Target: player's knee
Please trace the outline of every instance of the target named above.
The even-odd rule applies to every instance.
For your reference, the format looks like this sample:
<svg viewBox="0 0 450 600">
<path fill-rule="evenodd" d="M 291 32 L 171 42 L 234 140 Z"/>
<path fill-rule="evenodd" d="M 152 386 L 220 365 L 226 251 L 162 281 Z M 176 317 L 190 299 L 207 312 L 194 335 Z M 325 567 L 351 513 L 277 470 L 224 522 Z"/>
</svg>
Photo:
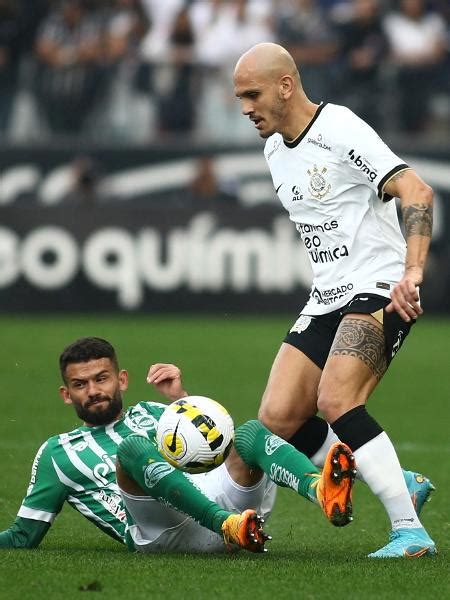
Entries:
<svg viewBox="0 0 450 600">
<path fill-rule="evenodd" d="M 287 440 L 292 437 L 302 423 L 294 417 L 290 411 L 285 411 L 281 409 L 277 410 L 274 410 L 270 407 L 261 407 L 258 414 L 259 421 L 268 429 L 273 433 Z"/>
<path fill-rule="evenodd" d="M 333 389 L 328 386 L 319 387 L 317 405 L 319 410 L 323 416 L 328 422 L 332 422 L 345 411 L 345 401 Z"/>
<path fill-rule="evenodd" d="M 134 466 L 144 454 L 151 458 L 157 458 L 159 455 L 148 438 L 137 434 L 131 434 L 121 441 L 117 449 L 117 459 L 123 469 L 127 474 L 132 475 Z"/>
<path fill-rule="evenodd" d="M 122 472 L 127 472 L 127 466 L 129 462 L 130 449 L 132 448 L 132 443 L 130 439 L 131 436 L 121 441 L 117 449 L 117 462 Z"/>
<path fill-rule="evenodd" d="M 116 480 L 118 485 L 120 489 L 127 493 L 137 496 L 146 495 L 145 491 L 141 488 L 138 484 L 122 467 L 118 459 L 116 462 Z"/>
</svg>

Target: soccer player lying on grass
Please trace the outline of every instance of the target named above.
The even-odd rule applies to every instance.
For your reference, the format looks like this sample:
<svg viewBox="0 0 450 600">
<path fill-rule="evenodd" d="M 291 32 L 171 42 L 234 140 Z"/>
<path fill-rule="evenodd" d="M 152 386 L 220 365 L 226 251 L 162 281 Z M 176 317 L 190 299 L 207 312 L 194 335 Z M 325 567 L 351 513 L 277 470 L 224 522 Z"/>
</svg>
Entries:
<svg viewBox="0 0 450 600">
<path fill-rule="evenodd" d="M 351 520 L 351 491 L 354 478 L 353 456 L 344 444 L 336 443 L 328 454 L 322 476 L 307 458 L 282 439 L 272 434 L 257 421 L 250 421 L 237 428 L 235 440 L 238 451 L 246 456 L 251 466 L 246 466 L 234 450 L 221 466 L 205 474 L 189 475 L 175 469 L 157 452 L 155 439 L 156 427 L 165 405 L 153 402 L 141 402 L 123 411 L 122 396 L 128 385 L 128 373 L 119 368 L 114 348 L 105 340 L 90 337 L 79 340 L 68 346 L 60 357 L 60 368 L 64 384 L 59 389 L 66 404 L 73 406 L 83 425 L 73 431 L 51 437 L 40 447 L 33 464 L 30 485 L 12 527 L 0 534 L 0 548 L 32 548 L 38 546 L 66 501 L 74 508 L 111 537 L 127 544 L 131 550 L 213 552 L 225 549 L 224 541 L 254 552 L 262 552 L 268 537 L 262 529 L 263 517 L 269 515 L 275 500 L 275 484 L 292 488 L 306 498 L 320 505 L 328 519 L 335 525 L 344 525 Z M 148 380 L 171 401 L 188 395 L 182 385 L 180 370 L 175 365 L 159 364 L 150 368 Z"/>
</svg>

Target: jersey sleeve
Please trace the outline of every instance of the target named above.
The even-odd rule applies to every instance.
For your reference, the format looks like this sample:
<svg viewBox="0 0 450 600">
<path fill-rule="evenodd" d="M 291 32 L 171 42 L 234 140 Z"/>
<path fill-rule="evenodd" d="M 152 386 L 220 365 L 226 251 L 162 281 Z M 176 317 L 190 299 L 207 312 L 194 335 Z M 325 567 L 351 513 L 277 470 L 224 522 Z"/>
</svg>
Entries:
<svg viewBox="0 0 450 600">
<path fill-rule="evenodd" d="M 369 125 L 349 110 L 345 109 L 344 117 L 340 123 L 340 142 L 343 160 L 348 166 L 354 183 L 365 184 L 372 188 L 381 200 L 386 202 L 393 198 L 384 191 L 385 186 L 394 175 L 409 168 L 383 141 Z"/>
<path fill-rule="evenodd" d="M 27 493 L 18 512 L 18 517 L 38 521 L 42 521 L 51 524 L 61 509 L 67 496 L 67 490 L 63 483 L 58 478 L 52 459 L 52 449 L 53 443 L 51 438 L 40 447 L 33 462 L 30 483 L 28 487 Z"/>
<path fill-rule="evenodd" d="M 0 549 L 25 548 L 29 549 L 37 547 L 44 537 L 50 527 L 50 523 L 46 522 L 33 520 L 20 517 L 16 517 L 15 521 L 9 529 L 0 533 Z"/>
</svg>

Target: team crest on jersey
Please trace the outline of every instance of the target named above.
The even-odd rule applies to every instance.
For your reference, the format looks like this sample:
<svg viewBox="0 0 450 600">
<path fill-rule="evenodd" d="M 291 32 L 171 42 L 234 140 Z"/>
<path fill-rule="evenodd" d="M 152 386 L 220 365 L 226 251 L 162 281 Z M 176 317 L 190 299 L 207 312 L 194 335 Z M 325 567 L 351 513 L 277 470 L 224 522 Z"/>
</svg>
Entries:
<svg viewBox="0 0 450 600">
<path fill-rule="evenodd" d="M 321 200 L 328 194 L 331 189 L 331 185 L 326 181 L 325 175 L 328 170 L 326 167 L 322 167 L 320 170 L 315 164 L 312 170 L 308 169 L 307 172 L 310 177 L 310 180 L 308 188 L 310 195 L 318 200 Z"/>
<path fill-rule="evenodd" d="M 145 432 L 156 430 L 157 426 L 157 421 L 151 414 L 145 413 L 135 414 L 137 413 L 126 414 L 124 421 L 125 425 L 129 428 L 136 433 L 142 433 L 143 429 Z"/>
<path fill-rule="evenodd" d="M 300 316 L 294 324 L 290 330 L 290 333 L 294 332 L 296 333 L 300 333 L 306 330 L 310 324 L 313 317 L 306 315 L 300 315 Z"/>
</svg>

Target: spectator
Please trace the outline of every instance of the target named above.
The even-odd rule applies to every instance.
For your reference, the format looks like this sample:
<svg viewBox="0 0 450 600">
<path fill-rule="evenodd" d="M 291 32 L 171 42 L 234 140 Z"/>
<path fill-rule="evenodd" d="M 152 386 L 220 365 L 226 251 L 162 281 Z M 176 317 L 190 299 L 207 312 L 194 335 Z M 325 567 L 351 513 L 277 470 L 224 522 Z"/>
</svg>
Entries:
<svg viewBox="0 0 450 600">
<path fill-rule="evenodd" d="M 23 43 L 23 7 L 18 3 L 13 0 L 0 0 L 0 135 L 4 134 L 8 128 L 9 120 L 17 87 L 19 71 L 19 65 Z"/>
<path fill-rule="evenodd" d="M 142 4 L 145 12 L 152 25 L 142 42 L 141 50 L 144 61 L 151 63 L 166 62 L 170 44 L 170 38 L 176 18 L 185 5 L 185 0 L 142 0 Z"/>
<path fill-rule="evenodd" d="M 212 157 L 208 155 L 203 155 L 197 161 L 194 176 L 186 190 L 187 196 L 195 207 L 207 210 L 227 209 L 236 207 L 238 203 L 236 197 L 224 188 L 223 184 L 218 177 L 214 165 L 214 161 Z"/>
<path fill-rule="evenodd" d="M 199 130 L 200 136 L 209 137 L 213 136 L 221 140 L 238 139 L 244 134 L 249 137 L 253 132 L 242 119 L 230 85 L 233 67 L 239 55 L 256 43 L 274 40 L 272 21 L 272 3 L 268 0 L 193 0 L 190 12 L 196 37 L 196 57 L 202 72 L 199 114 L 202 118 Z"/>
<path fill-rule="evenodd" d="M 111 5 L 110 17 L 108 21 L 105 44 L 106 48 L 106 57 L 108 61 L 114 64 L 118 64 L 122 61 L 128 62 L 135 59 L 138 53 L 138 49 L 143 40 L 150 28 L 150 21 L 142 5 L 140 0 L 115 0 Z"/>
<path fill-rule="evenodd" d="M 214 157 L 209 154 L 204 154 L 193 160 L 190 166 L 191 172 L 190 177 L 183 187 L 172 188 L 159 193 L 154 202 L 159 202 L 161 206 L 179 209 L 193 209 L 201 211 L 225 212 L 239 205 L 238 199 L 233 190 L 235 182 L 222 179 L 216 171 Z"/>
<path fill-rule="evenodd" d="M 151 71 L 147 63 L 141 61 L 141 43 L 151 28 L 150 19 L 143 7 L 141 0 L 111 0 L 105 19 L 105 33 L 104 52 L 105 70 L 108 74 L 106 102 L 101 105 L 91 118 L 92 125 L 105 140 L 142 141 L 148 138 L 150 127 L 149 119 L 151 107 L 149 103 L 148 96 L 151 91 Z"/>
<path fill-rule="evenodd" d="M 445 20 L 434 10 L 428 10 L 424 0 L 399 0 L 399 11 L 388 14 L 385 18 L 384 25 L 389 42 L 391 60 L 396 69 L 396 87 L 395 92 L 398 104 L 398 114 L 401 128 L 408 132 L 420 131 L 426 127 L 430 114 L 430 98 L 437 92 L 444 81 L 446 51 Z"/>
<path fill-rule="evenodd" d="M 188 9 L 185 5 L 176 16 L 169 38 L 169 51 L 168 56 L 170 64 L 168 69 L 165 89 L 158 99 L 159 124 L 162 133 L 190 133 L 195 125 L 195 112 L 196 90 L 195 80 L 196 72 L 194 61 L 194 50 L 195 40 Z"/>
<path fill-rule="evenodd" d="M 102 51 L 102 33 L 99 21 L 95 18 L 95 14 L 87 10 L 82 0 L 62 0 L 55 9 L 45 20 L 39 33 L 35 50 L 39 65 L 37 83 L 37 93 L 41 110 L 46 118 L 51 129 L 58 133 L 78 133 L 103 88 Z"/>
<path fill-rule="evenodd" d="M 271 3 L 267 0 L 194 0 L 192 4 L 191 13 L 193 24 L 196 32 L 197 48 L 197 57 L 200 63 L 215 68 L 227 67 L 231 71 L 238 57 L 253 45 L 257 43 L 274 39 L 271 19 L 272 13 Z"/>
<path fill-rule="evenodd" d="M 380 70 L 387 48 L 387 41 L 382 26 L 379 0 L 354 0 L 350 19 L 336 27 L 340 38 L 340 58 L 342 71 L 340 81 L 340 89 L 343 90 L 341 103 L 350 108 L 373 127 L 377 129 L 381 126 L 380 95 Z"/>
<path fill-rule="evenodd" d="M 91 208 L 98 204 L 100 197 L 99 189 L 100 177 L 100 168 L 98 162 L 94 159 L 88 156 L 79 156 L 72 161 L 71 168 L 71 180 L 67 191 L 62 200 L 65 206 L 84 207 Z"/>
<path fill-rule="evenodd" d="M 334 99 L 335 95 L 336 60 L 338 53 L 338 39 L 332 24 L 317 0 L 292 0 L 283 5 L 276 24 L 277 35 L 279 43 L 285 47 L 293 57 L 301 72 L 304 85 L 310 92 L 311 100 L 319 102 L 325 98 Z"/>
</svg>

